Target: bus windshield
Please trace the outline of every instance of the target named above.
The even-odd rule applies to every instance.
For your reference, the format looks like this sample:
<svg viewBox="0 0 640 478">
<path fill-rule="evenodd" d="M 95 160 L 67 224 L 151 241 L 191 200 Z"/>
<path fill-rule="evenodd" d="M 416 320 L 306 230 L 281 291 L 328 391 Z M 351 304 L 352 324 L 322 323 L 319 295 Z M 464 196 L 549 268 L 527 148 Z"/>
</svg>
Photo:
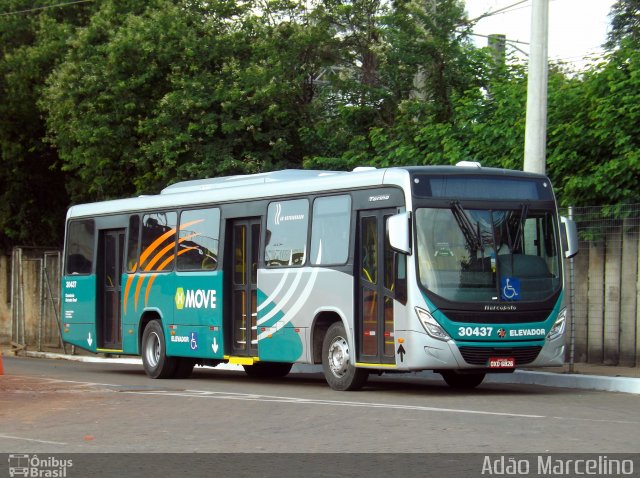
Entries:
<svg viewBox="0 0 640 478">
<path fill-rule="evenodd" d="M 417 253 L 420 282 L 424 288 L 450 301 L 471 302 L 503 302 L 540 300 L 547 298 L 561 287 L 560 265 L 557 227 L 554 213 L 549 210 L 530 209 L 525 203 L 512 209 L 465 209 L 457 202 L 452 202 L 450 208 L 420 208 L 416 209 Z"/>
</svg>

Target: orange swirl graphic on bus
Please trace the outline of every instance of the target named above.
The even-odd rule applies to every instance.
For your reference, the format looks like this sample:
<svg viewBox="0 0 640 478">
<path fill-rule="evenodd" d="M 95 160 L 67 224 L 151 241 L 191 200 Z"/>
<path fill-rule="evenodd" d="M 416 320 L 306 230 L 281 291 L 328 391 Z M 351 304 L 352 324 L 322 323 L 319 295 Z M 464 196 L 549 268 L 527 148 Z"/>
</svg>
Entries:
<svg viewBox="0 0 640 478">
<path fill-rule="evenodd" d="M 152 286 L 158 274 L 143 275 L 139 272 L 145 273 L 151 271 L 163 271 L 179 256 L 194 248 L 186 248 L 180 251 L 176 255 L 175 250 L 176 243 L 175 238 L 176 232 L 181 231 L 187 227 L 204 221 L 204 219 L 198 219 L 180 225 L 180 227 L 171 229 L 162 234 L 143 250 L 138 263 L 134 264 L 132 268 L 133 272 L 128 276 L 125 287 L 123 305 L 123 310 L 126 315 L 129 296 L 134 280 L 137 278 L 134 296 L 134 310 L 137 311 L 140 294 L 146 278 L 149 277 L 144 296 L 145 296 L 144 303 L 146 307 Z M 179 244 L 201 234 L 198 233 L 193 233 L 177 240 Z"/>
</svg>

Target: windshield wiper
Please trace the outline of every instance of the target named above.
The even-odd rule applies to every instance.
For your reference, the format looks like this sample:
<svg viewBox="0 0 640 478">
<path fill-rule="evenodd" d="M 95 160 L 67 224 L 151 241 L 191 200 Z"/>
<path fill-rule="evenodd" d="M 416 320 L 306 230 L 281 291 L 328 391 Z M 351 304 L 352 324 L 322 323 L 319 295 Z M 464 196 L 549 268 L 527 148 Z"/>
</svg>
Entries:
<svg viewBox="0 0 640 478">
<path fill-rule="evenodd" d="M 515 233 L 515 236 L 512 240 L 511 233 L 511 228 L 507 224 L 507 236 L 508 244 L 510 251 L 509 251 L 512 255 L 515 248 L 519 246 L 523 234 L 525 222 L 527 218 L 528 214 L 528 204 L 521 204 L 520 216 Z M 509 222 L 515 222 L 514 220 Z"/>
<path fill-rule="evenodd" d="M 471 252 L 474 253 L 479 250 L 484 252 L 484 249 L 480 233 L 474 229 L 473 225 L 467 216 L 463 208 L 458 201 L 451 202 L 451 211 L 466 240 Z"/>
<path fill-rule="evenodd" d="M 528 204 L 522 204 L 521 209 L 521 215 L 519 224 L 514 242 L 513 247 L 517 247 L 520 242 L 522 235 L 523 235 L 525 222 L 528 214 Z"/>
<path fill-rule="evenodd" d="M 514 221 L 508 220 L 506 226 L 506 232 L 509 251 L 509 269 L 508 273 L 511 277 L 516 275 L 515 266 L 515 260 L 514 256 L 515 248 L 519 246 L 524 229 L 524 224 L 528 214 L 528 205 L 522 203 L 520 213 L 520 217 L 517 223 L 517 228 L 513 239 L 511 235 L 511 227 L 509 223 L 513 223 Z M 500 264 L 496 260 L 496 265 L 497 277 L 501 277 L 502 273 L 501 266 L 505 264 Z M 498 287 L 498 296 L 501 296 L 501 282 L 497 281 L 495 282 Z M 522 248 L 520 248 L 522 253 Z"/>
</svg>

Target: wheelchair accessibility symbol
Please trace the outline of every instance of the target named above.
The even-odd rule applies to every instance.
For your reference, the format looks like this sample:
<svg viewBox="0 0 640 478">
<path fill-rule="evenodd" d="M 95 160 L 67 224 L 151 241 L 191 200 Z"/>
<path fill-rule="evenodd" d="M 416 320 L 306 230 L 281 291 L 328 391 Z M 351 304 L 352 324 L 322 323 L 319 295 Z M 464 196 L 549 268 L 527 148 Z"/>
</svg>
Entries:
<svg viewBox="0 0 640 478">
<path fill-rule="evenodd" d="M 190 346 L 191 350 L 198 350 L 198 336 L 196 332 L 191 332 L 190 339 Z"/>
<path fill-rule="evenodd" d="M 516 278 L 512 277 L 506 277 L 501 279 L 501 299 L 508 301 L 515 301 L 520 300 L 520 280 Z"/>
</svg>

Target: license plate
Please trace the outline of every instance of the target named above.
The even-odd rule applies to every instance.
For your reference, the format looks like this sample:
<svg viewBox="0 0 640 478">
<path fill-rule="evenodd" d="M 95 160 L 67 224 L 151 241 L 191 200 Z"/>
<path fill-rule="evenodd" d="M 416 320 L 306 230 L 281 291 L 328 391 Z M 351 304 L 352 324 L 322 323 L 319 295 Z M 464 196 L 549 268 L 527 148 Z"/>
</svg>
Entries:
<svg viewBox="0 0 640 478">
<path fill-rule="evenodd" d="M 494 357 L 489 359 L 489 368 L 515 368 L 515 358 Z"/>
</svg>

